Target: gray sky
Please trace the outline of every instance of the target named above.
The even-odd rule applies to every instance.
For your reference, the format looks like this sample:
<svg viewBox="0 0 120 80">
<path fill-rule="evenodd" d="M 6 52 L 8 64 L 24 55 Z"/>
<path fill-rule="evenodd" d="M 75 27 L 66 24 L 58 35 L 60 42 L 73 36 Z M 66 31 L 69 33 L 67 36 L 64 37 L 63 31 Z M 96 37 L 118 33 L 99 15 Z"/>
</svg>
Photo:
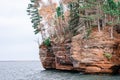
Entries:
<svg viewBox="0 0 120 80">
<path fill-rule="evenodd" d="M 30 22 L 29 16 L 28 16 L 26 11 L 27 5 L 29 1 L 30 0 L 0 0 L 0 60 L 39 60 L 38 51 L 38 47 L 37 42 L 34 41 L 38 39 L 36 38 L 39 36 L 35 36 L 33 31 L 34 31 L 32 27 L 31 28 L 32 24 Z"/>
</svg>

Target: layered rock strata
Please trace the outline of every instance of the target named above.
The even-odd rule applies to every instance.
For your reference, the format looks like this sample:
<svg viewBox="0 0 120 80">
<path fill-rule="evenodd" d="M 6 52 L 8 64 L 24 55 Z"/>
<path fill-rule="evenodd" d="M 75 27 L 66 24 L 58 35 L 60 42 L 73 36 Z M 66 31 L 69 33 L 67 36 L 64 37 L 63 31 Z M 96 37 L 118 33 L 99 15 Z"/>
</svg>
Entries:
<svg viewBox="0 0 120 80">
<path fill-rule="evenodd" d="M 79 34 L 75 36 L 71 38 L 73 39 L 68 39 L 64 41 L 64 42 L 60 44 L 61 43 L 55 43 L 51 41 L 51 46 L 47 47 L 48 46 L 42 45 L 40 47 L 40 58 L 42 62 L 44 68 L 47 69 L 51 69 L 68 70 L 73 70 L 82 72 L 87 73 L 116 73 L 120 72 L 120 38 L 119 40 L 120 35 L 118 33 L 114 33 L 115 39 L 110 39 L 110 37 L 108 33 L 103 31 L 101 32 L 93 31 L 95 32 L 92 32 L 88 39 L 83 39 L 84 37 L 80 34 Z"/>
</svg>

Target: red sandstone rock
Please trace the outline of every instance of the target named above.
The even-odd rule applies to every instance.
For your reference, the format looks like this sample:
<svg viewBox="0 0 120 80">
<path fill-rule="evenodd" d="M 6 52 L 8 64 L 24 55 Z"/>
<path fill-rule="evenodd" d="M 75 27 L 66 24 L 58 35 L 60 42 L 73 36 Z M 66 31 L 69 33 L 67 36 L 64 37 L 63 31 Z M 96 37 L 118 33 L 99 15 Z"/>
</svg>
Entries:
<svg viewBox="0 0 120 80">
<path fill-rule="evenodd" d="M 86 67 L 86 68 L 85 72 L 88 73 L 97 73 L 101 71 L 101 68 L 92 66 L 90 67 Z"/>
<path fill-rule="evenodd" d="M 54 44 L 54 45 L 50 47 L 51 51 L 50 53 L 47 49 L 47 47 L 43 46 L 40 47 L 40 58 L 44 68 L 48 69 L 49 68 L 64 70 L 75 70 L 87 73 L 110 73 L 114 72 L 115 69 L 112 69 L 116 66 L 118 66 L 118 68 L 116 68 L 120 74 L 120 40 L 110 40 L 108 35 L 103 32 L 101 32 L 99 36 L 97 32 L 95 32 L 91 34 L 93 38 L 87 40 L 83 40 L 80 34 L 76 36 L 73 37 L 71 41 L 65 41 L 64 43 L 57 45 L 59 44 Z M 112 55 L 112 57 L 113 58 L 109 59 L 104 55 L 102 54 L 106 53 Z M 100 37 L 104 34 L 105 37 Z"/>
</svg>

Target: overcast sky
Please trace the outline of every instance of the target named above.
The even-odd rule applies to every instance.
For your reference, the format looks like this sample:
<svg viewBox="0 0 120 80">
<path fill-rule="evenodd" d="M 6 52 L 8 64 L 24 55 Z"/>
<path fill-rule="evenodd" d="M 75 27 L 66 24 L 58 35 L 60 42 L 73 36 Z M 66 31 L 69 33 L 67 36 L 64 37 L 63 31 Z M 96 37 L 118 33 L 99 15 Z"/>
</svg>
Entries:
<svg viewBox="0 0 120 80">
<path fill-rule="evenodd" d="M 39 60 L 38 51 L 38 47 L 37 42 L 34 41 L 37 40 L 38 36 L 35 36 L 33 31 L 34 31 L 32 27 L 31 28 L 32 24 L 30 22 L 29 16 L 28 16 L 26 11 L 27 5 L 29 1 L 30 0 L 0 0 L 0 60 Z"/>
</svg>

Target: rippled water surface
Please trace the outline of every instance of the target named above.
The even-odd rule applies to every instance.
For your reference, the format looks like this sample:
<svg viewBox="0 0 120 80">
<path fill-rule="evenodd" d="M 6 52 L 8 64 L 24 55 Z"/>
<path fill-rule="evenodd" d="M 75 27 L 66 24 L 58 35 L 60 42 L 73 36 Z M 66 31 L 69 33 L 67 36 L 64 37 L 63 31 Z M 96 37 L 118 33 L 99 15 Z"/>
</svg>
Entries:
<svg viewBox="0 0 120 80">
<path fill-rule="evenodd" d="M 40 64 L 40 62 L 38 61 L 30 61 L 32 62 L 28 61 L 30 62 L 0 62 L 0 80 L 120 80 L 120 75 L 86 75 L 79 73 L 71 72 L 52 70 L 44 70 Z"/>
</svg>

